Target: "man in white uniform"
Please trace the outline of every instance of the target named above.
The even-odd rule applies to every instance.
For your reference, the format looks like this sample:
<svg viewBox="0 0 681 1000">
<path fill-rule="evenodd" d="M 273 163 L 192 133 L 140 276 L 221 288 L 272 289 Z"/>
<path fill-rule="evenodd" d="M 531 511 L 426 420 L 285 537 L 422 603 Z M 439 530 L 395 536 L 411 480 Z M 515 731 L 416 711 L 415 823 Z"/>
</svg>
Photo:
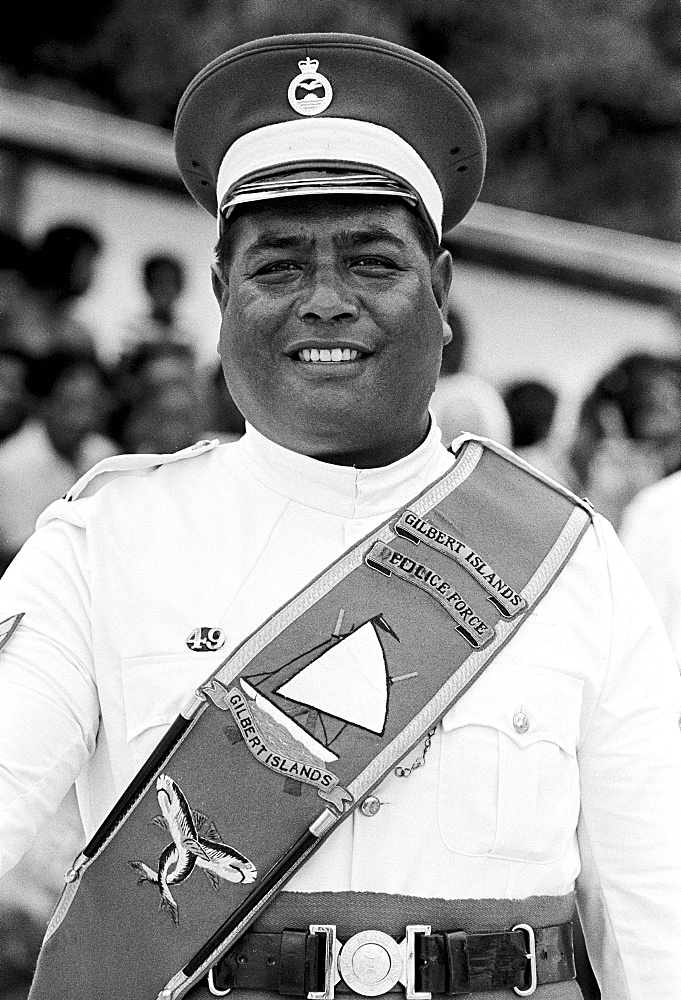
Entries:
<svg viewBox="0 0 681 1000">
<path fill-rule="evenodd" d="M 441 233 L 461 219 L 480 192 L 485 136 L 471 99 L 449 75 L 414 53 L 368 37 L 313 35 L 261 40 L 217 59 L 191 84 L 177 114 L 178 161 L 189 188 L 218 217 L 220 236 L 213 278 L 222 313 L 220 348 L 229 389 L 248 420 L 247 434 L 234 444 L 203 443 L 168 458 L 111 458 L 43 514 L 38 529 L 0 582 L 0 619 L 25 613 L 0 654 L 0 866 L 11 867 L 75 781 L 86 834 L 92 834 L 171 724 L 187 697 L 236 645 L 320 571 L 451 467 L 455 456 L 444 448 L 428 407 L 449 332 L 444 322 L 453 263 L 439 245 Z M 334 921 L 349 934 L 371 926 L 427 922 L 444 929 L 508 931 L 517 921 L 555 925 L 571 918 L 575 891 L 604 1000 L 679 1000 L 681 989 L 681 689 L 671 650 L 649 595 L 608 524 L 596 516 L 571 559 L 535 612 L 423 744 L 335 831 L 266 912 L 260 925 L 276 930 Z M 543 1000 L 581 997 L 577 984 L 568 979 L 535 990 Z M 515 993 L 502 983 L 476 995 L 501 1000 Z M 200 629 L 211 630 L 213 649 L 196 649 Z"/>
</svg>

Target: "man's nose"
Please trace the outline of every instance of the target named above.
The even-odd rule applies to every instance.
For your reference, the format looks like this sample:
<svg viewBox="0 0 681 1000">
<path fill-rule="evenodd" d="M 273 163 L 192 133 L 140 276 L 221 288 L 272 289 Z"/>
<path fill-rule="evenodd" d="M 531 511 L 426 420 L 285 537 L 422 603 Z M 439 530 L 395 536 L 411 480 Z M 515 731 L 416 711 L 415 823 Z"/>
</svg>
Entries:
<svg viewBox="0 0 681 1000">
<path fill-rule="evenodd" d="M 298 314 L 303 321 L 328 323 L 344 321 L 351 321 L 357 318 L 359 314 L 359 307 L 353 295 L 338 275 L 330 269 L 320 269 L 313 278 L 306 297 L 300 302 Z"/>
</svg>

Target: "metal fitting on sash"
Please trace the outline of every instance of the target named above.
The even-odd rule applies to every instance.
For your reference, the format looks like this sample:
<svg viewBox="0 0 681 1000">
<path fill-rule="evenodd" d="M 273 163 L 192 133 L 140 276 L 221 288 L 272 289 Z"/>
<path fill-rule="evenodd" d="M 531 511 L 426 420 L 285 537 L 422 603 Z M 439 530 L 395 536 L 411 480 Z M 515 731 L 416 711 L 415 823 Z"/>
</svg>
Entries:
<svg viewBox="0 0 681 1000">
<path fill-rule="evenodd" d="M 525 923 L 521 923 L 513 926 L 512 931 L 523 930 L 527 936 L 528 947 L 526 953 L 526 958 L 529 963 L 530 983 L 527 989 L 521 989 L 517 987 L 513 987 L 515 993 L 520 996 L 529 996 L 535 993 L 537 986 L 537 974 L 536 951 L 535 934 L 532 927 Z"/>
<path fill-rule="evenodd" d="M 227 996 L 231 991 L 231 987 L 220 991 L 216 986 L 214 977 L 215 973 L 215 967 L 211 967 L 208 973 L 208 980 L 207 978 L 209 992 L 214 996 Z"/>
<path fill-rule="evenodd" d="M 387 993 L 399 982 L 405 986 L 405 1000 L 431 1000 L 431 992 L 416 992 L 416 934 L 431 934 L 431 925 L 407 925 L 405 939 L 398 944 L 392 937 L 379 930 L 368 930 L 357 933 L 342 944 L 336 939 L 336 926 L 330 925 L 310 925 L 309 932 L 315 934 L 324 934 L 326 938 L 323 991 L 307 993 L 308 1000 L 334 1000 L 336 984 L 342 979 L 356 993 L 366 996 L 377 996 Z"/>
</svg>

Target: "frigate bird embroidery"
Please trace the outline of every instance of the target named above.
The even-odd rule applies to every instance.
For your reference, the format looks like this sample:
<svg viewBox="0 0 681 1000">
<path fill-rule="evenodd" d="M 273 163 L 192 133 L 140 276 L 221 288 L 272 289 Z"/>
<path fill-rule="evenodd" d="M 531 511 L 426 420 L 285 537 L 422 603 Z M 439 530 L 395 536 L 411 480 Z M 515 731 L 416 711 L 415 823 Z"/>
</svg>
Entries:
<svg viewBox="0 0 681 1000">
<path fill-rule="evenodd" d="M 141 860 L 128 861 L 129 866 L 139 875 L 138 884 L 150 883 L 158 886 L 161 898 L 159 910 L 169 910 L 175 924 L 179 924 L 179 907 L 171 892 L 171 888 L 185 881 L 197 866 L 205 872 L 216 892 L 222 879 L 237 883 L 251 883 L 257 878 L 257 869 L 251 861 L 234 848 L 221 842 L 220 836 L 214 824 L 203 814 L 193 811 L 178 784 L 168 774 L 160 774 L 156 783 L 157 796 L 162 815 L 154 818 L 153 823 L 170 834 L 173 840 L 160 854 L 157 871 Z"/>
</svg>

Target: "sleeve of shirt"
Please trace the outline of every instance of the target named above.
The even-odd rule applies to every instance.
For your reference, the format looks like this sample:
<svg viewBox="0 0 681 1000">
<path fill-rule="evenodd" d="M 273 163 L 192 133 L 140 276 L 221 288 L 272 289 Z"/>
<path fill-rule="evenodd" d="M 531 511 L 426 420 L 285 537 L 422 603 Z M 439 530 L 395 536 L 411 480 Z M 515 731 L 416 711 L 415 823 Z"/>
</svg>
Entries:
<svg viewBox="0 0 681 1000">
<path fill-rule="evenodd" d="M 679 549 L 679 535 L 676 524 L 677 512 L 675 508 L 672 513 L 648 499 L 648 494 L 646 490 L 626 509 L 618 534 L 624 547 L 648 587 L 662 618 L 678 663 L 681 668 L 681 553 Z"/>
<path fill-rule="evenodd" d="M 582 869 L 578 884 L 578 900 L 591 960 L 602 990 L 602 1000 L 677 1000 L 681 995 L 681 733 L 679 729 L 681 683 L 669 642 L 649 593 L 608 523 L 600 521 L 598 528 L 608 563 L 612 600 L 612 632 L 608 671 L 579 750 L 582 809 L 578 826 Z"/>
<path fill-rule="evenodd" d="M 94 674 L 89 609 L 90 605 L 86 545 L 86 533 L 73 504 L 69 522 L 57 519 L 36 530 L 0 580 L 0 620 L 23 612 L 23 618 L 0 653 L 0 875 L 8 870 L 18 861 L 31 844 L 41 826 L 53 814 L 93 752 L 98 728 L 99 710 Z"/>
</svg>

